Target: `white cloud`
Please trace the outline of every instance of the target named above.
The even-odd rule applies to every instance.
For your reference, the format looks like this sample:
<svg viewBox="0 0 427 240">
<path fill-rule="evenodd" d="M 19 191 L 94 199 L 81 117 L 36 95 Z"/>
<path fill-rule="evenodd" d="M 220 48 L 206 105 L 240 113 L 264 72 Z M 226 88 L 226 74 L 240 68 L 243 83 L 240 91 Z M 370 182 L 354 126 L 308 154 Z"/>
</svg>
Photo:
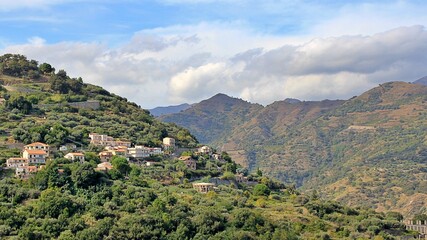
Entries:
<svg viewBox="0 0 427 240">
<path fill-rule="evenodd" d="M 266 104 L 289 97 L 310 100 L 346 98 L 359 94 L 382 82 L 399 80 L 410 81 L 427 74 L 425 68 L 427 61 L 427 30 L 421 26 L 403 27 L 380 33 L 374 34 L 318 38 L 307 41 L 274 36 L 257 34 L 243 24 L 234 22 L 230 25 L 220 22 L 214 23 L 202 23 L 192 26 L 175 26 L 142 31 L 135 34 L 133 38 L 123 45 L 113 49 L 101 43 L 65 42 L 47 44 L 41 37 L 30 38 L 27 44 L 8 46 L 2 52 L 9 52 L 25 54 L 30 58 L 53 64 L 56 69 L 64 69 L 73 77 L 82 76 L 85 81 L 103 86 L 108 90 L 125 97 L 147 108 L 163 105 L 178 104 L 184 102 L 196 102 L 221 92 L 255 102 Z"/>
</svg>

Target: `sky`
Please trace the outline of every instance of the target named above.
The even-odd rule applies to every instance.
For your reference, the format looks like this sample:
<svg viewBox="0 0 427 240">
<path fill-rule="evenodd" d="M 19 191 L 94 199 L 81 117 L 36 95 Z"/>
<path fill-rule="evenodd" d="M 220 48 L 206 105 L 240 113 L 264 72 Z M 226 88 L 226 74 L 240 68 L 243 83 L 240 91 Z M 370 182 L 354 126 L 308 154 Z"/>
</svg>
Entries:
<svg viewBox="0 0 427 240">
<path fill-rule="evenodd" d="M 0 54 L 9 53 L 22 54 L 41 63 L 46 62 L 52 64 L 57 70 L 63 69 L 72 77 L 82 77 L 85 82 L 102 86 L 109 91 L 122 96 L 144 108 L 148 108 L 198 102 L 220 93 L 265 105 L 288 98 L 296 98 L 302 100 L 348 99 L 382 83 L 392 81 L 413 81 L 427 75 L 427 3 L 423 0 L 334 1 L 329 0 L 97 0 L 0 0 Z"/>
</svg>

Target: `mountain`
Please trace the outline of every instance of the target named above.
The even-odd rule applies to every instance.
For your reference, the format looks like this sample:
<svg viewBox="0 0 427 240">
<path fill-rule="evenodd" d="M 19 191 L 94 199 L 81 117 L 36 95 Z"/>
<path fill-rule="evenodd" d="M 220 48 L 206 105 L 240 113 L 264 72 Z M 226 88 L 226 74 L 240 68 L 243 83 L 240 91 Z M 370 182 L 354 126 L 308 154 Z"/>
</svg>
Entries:
<svg viewBox="0 0 427 240">
<path fill-rule="evenodd" d="M 153 116 L 158 117 L 164 115 L 176 113 L 178 113 L 191 107 L 191 105 L 190 105 L 186 103 L 182 104 L 173 106 L 162 107 L 158 107 L 151 109 L 149 109 L 150 112 Z"/>
<path fill-rule="evenodd" d="M 124 98 L 108 92 L 101 87 L 84 83 L 82 79 L 70 78 L 63 69 L 56 72 L 51 65 L 46 63 L 40 64 L 21 55 L 6 54 L 0 57 L 0 170 L 0 239 L 377 239 L 393 239 L 401 235 L 416 236 L 405 229 L 400 213 L 375 212 L 371 209 L 354 209 L 332 201 L 326 201 L 315 194 L 308 195 L 302 194 L 293 187 L 264 176 L 259 172 L 249 174 L 241 168 L 225 153 L 221 154 L 222 159 L 216 159 L 209 155 L 196 153 L 190 149 L 198 143 L 186 129 L 158 121 L 145 110 Z M 187 147 L 186 159 L 197 165 L 196 169 L 190 168 L 177 156 L 167 154 L 150 157 L 149 166 L 117 155 L 102 164 L 96 154 L 104 148 L 88 144 L 88 136 L 90 132 L 102 133 L 139 144 L 159 146 L 162 137 L 169 136 L 176 138 L 178 146 Z M 201 104 L 195 113 L 213 116 L 229 128 L 244 124 L 243 119 L 253 117 L 264 107 L 220 94 Z M 30 161 L 28 166 L 19 166 L 22 171 L 30 170 L 23 179 L 16 179 L 14 166 L 5 167 L 5 159 L 20 156 L 23 144 L 36 141 L 48 142 L 51 151 L 46 163 L 41 166 Z M 325 108 L 334 108 L 337 103 L 326 101 L 311 107 L 300 107 L 301 119 L 290 117 L 295 125 L 306 119 L 311 119 Z M 77 161 L 66 159 L 56 147 L 70 142 L 77 145 L 85 159 Z M 293 101 L 284 103 L 289 105 L 301 103 Z M 227 120 L 221 113 L 233 119 Z M 234 175 L 237 171 L 244 175 Z M 294 109 L 293 105 L 284 108 Z"/>
<path fill-rule="evenodd" d="M 219 141 L 227 137 L 230 132 L 238 127 L 246 121 L 244 120 L 254 117 L 258 111 L 264 108 L 258 104 L 253 104 L 240 99 L 230 97 L 224 94 L 217 94 L 211 98 L 194 105 L 190 108 L 179 113 L 161 116 L 159 119 L 165 122 L 172 122 L 182 126 L 186 126 L 191 132 L 200 142 L 207 143 L 213 142 L 215 140 Z"/>
<path fill-rule="evenodd" d="M 427 176 L 427 87 L 401 82 L 389 82 L 381 85 L 347 101 L 337 100 L 327 100 L 319 102 L 299 102 L 279 101 L 265 107 L 259 106 L 256 111 L 241 118 L 234 128 L 221 132 L 222 125 L 213 126 L 221 138 L 199 138 L 203 142 L 211 143 L 228 152 L 232 158 L 251 169 L 260 168 L 265 174 L 279 179 L 287 183 L 294 183 L 303 190 L 308 192 L 315 190 L 326 197 L 355 206 L 365 206 L 381 210 L 397 210 L 407 215 L 427 211 L 427 184 L 425 180 Z M 195 115 L 191 108 L 180 114 L 181 121 L 176 123 L 193 131 L 200 128 L 199 123 L 213 121 L 212 115 Z M 233 116 L 232 111 L 222 114 L 218 111 L 215 115 Z M 206 99 L 215 108 L 215 102 Z M 191 124 L 184 119 L 192 118 Z M 168 119 L 175 118 L 173 113 Z M 221 121 L 228 122 L 229 118 Z"/>
<path fill-rule="evenodd" d="M 413 82 L 413 83 L 417 84 L 426 85 L 427 87 L 427 76 L 423 77 Z"/>
</svg>

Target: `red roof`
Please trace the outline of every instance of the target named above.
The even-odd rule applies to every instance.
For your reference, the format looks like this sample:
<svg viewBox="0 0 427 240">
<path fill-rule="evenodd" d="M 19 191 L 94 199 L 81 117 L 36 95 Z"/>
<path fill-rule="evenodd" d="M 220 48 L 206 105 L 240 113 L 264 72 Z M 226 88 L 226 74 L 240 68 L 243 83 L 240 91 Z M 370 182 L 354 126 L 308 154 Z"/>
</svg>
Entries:
<svg viewBox="0 0 427 240">
<path fill-rule="evenodd" d="M 46 155 L 47 153 L 43 150 L 25 150 L 28 154 L 37 155 Z"/>
</svg>

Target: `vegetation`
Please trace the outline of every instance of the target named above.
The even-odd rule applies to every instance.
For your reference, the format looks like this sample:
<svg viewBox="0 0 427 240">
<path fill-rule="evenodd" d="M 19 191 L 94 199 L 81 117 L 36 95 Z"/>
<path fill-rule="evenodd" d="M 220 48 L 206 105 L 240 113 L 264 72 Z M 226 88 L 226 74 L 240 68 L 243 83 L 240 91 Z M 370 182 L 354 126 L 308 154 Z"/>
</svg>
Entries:
<svg viewBox="0 0 427 240">
<path fill-rule="evenodd" d="M 355 206 L 370 207 L 381 211 L 390 210 L 402 212 L 408 216 L 427 211 L 427 204 L 423 199 L 427 198 L 426 183 L 427 171 L 426 144 L 427 134 L 427 87 L 419 85 L 400 82 L 383 84 L 359 96 L 346 101 L 296 102 L 279 101 L 265 107 L 245 106 L 246 112 L 236 111 L 234 106 L 239 106 L 239 99 L 220 100 L 213 98 L 202 102 L 183 112 L 166 116 L 162 118 L 188 128 L 204 143 L 212 144 L 227 151 L 233 159 L 252 170 L 261 169 L 264 175 L 277 178 L 289 184 L 293 183 L 308 193 L 315 189 L 323 196 Z M 234 124 L 218 134 L 216 138 L 208 139 L 203 135 L 210 135 L 211 129 L 203 123 L 220 121 Z M 213 114 L 203 114 L 205 108 L 221 109 Z M 231 112 L 223 110 L 224 102 L 231 104 Z M 243 121 L 233 122 L 233 119 L 243 119 Z M 212 125 L 217 131 L 223 129 Z M 197 129 L 208 129 L 204 132 Z"/>
<path fill-rule="evenodd" d="M 19 55 L 5 54 L 0 59 L 0 84 L 4 84 L 10 91 L 2 86 L 5 91 L 0 91 L 0 96 L 6 100 L 4 104 L 0 106 L 0 128 L 7 136 L 6 142 L 20 141 L 26 144 L 32 142 L 40 141 L 57 146 L 68 143 L 76 144 L 81 147 L 88 145 L 88 135 L 91 131 L 129 140 L 135 144 L 143 144 L 149 146 L 160 146 L 162 138 L 169 136 L 175 138 L 179 146 L 194 146 L 198 143 L 188 130 L 178 127 L 173 124 L 166 124 L 158 121 L 151 116 L 148 111 L 142 109 L 134 103 L 129 102 L 124 98 L 115 95 L 97 86 L 83 83 L 82 78 L 70 78 L 64 70 L 60 70 L 56 73 L 50 64 L 44 63 L 39 66 L 35 60 L 27 60 L 25 56 Z M 85 101 L 92 100 L 99 102 L 99 108 L 85 107 Z M 37 79 L 28 73 L 35 70 L 38 74 Z M 71 104 L 76 102 L 82 102 L 81 106 Z M 4 156 L 0 156 L 0 160 L 5 160 Z"/>
</svg>

